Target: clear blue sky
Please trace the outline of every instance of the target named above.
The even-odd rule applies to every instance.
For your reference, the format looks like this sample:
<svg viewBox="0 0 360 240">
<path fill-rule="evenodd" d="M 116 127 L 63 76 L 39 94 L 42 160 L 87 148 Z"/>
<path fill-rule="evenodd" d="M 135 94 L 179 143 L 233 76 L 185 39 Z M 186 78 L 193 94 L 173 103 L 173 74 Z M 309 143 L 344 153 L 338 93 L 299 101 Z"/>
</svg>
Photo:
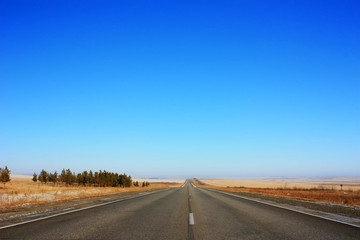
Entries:
<svg viewBox="0 0 360 240">
<path fill-rule="evenodd" d="M 50 171 L 70 168 L 75 171 L 105 169 L 110 171 L 125 172 L 135 177 L 237 177 L 284 176 L 289 177 L 360 176 L 360 1 L 124 1 L 28 1 L 2 0 L 0 4 L 0 166 L 7 165 L 15 173 L 37 173 L 43 168 Z"/>
</svg>

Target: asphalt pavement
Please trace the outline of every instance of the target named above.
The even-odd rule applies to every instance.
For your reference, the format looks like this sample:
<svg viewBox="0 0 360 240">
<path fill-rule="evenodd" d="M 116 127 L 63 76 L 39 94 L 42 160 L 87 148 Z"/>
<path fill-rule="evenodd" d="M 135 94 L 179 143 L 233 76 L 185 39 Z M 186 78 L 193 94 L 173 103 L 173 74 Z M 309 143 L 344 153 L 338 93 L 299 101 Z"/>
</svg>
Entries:
<svg viewBox="0 0 360 240">
<path fill-rule="evenodd" d="M 171 189 L 131 199 L 50 218 L 7 228 L 0 230 L 0 239 L 277 239 L 305 239 L 309 240 L 334 239 L 360 239 L 360 228 L 276 207 L 201 188 L 196 188 L 188 181 L 183 187 Z"/>
</svg>

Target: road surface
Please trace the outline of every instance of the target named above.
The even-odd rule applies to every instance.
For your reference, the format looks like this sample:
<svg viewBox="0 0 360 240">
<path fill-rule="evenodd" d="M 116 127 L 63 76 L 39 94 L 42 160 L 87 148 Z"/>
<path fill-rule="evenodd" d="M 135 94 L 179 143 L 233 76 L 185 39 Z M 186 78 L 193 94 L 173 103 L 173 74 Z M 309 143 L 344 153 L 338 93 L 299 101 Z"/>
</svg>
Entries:
<svg viewBox="0 0 360 240">
<path fill-rule="evenodd" d="M 343 239 L 360 239 L 360 228 L 355 227 L 283 209 L 205 189 L 194 188 L 188 181 L 184 187 L 162 191 L 132 199 L 127 200 L 34 222 L 7 228 L 0 230 L 0 239 L 277 239 L 317 239 Z"/>
</svg>

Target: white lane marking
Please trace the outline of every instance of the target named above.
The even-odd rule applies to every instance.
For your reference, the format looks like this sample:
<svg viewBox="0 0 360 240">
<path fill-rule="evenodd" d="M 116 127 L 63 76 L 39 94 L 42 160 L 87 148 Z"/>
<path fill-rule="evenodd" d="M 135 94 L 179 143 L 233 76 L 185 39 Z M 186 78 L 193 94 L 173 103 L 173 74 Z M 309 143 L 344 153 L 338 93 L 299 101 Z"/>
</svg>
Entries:
<svg viewBox="0 0 360 240">
<path fill-rule="evenodd" d="M 156 193 L 169 190 L 171 188 L 167 188 L 169 189 L 161 190 L 157 191 L 131 197 L 125 198 L 120 199 L 109 202 L 104 203 L 96 205 L 78 209 L 73 210 L 60 213 L 44 217 L 34 219 L 18 223 L 0 227 L 0 230 L 25 224 L 39 221 L 55 217 L 68 214 L 85 210 L 102 206 L 107 205 L 114 203 L 132 199 L 141 197 Z"/>
<path fill-rule="evenodd" d="M 61 210 L 64 211 L 71 210 L 75 208 L 73 207 L 69 208 L 68 208 Z"/>
<path fill-rule="evenodd" d="M 279 208 L 288 210 L 299 213 L 315 217 L 331 221 L 347 225 L 355 227 L 360 228 L 360 226 L 358 225 L 353 224 L 345 222 L 338 220 L 325 217 L 316 215 L 310 213 L 302 212 L 302 211 L 289 208 L 265 202 L 258 200 L 253 199 L 246 197 L 241 196 L 234 194 L 229 193 L 211 189 L 205 189 L 207 190 L 217 192 L 228 195 L 244 199 L 256 202 L 263 204 L 268 205 Z"/>
<path fill-rule="evenodd" d="M 194 225 L 194 218 L 193 213 L 189 213 L 189 223 L 190 225 Z"/>
<path fill-rule="evenodd" d="M 197 188 L 192 182 L 191 185 L 195 188 Z"/>
</svg>

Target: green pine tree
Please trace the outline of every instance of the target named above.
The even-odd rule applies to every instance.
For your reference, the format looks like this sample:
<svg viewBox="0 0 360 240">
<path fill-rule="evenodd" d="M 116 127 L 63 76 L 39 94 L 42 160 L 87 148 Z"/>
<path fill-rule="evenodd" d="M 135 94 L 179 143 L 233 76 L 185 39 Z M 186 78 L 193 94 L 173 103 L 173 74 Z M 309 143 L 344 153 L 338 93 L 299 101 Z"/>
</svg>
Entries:
<svg viewBox="0 0 360 240">
<path fill-rule="evenodd" d="M 3 184 L 4 184 L 4 188 L 5 188 L 5 184 L 11 180 L 10 177 L 10 171 L 7 167 L 6 165 L 4 169 L 1 169 L 0 167 L 0 179 Z"/>
<path fill-rule="evenodd" d="M 49 178 L 49 176 L 47 172 L 43 169 L 40 173 L 39 176 L 39 181 L 46 184 L 48 182 Z"/>
<path fill-rule="evenodd" d="M 37 182 L 38 178 L 36 173 L 34 173 L 33 176 L 32 181 Z"/>
</svg>

